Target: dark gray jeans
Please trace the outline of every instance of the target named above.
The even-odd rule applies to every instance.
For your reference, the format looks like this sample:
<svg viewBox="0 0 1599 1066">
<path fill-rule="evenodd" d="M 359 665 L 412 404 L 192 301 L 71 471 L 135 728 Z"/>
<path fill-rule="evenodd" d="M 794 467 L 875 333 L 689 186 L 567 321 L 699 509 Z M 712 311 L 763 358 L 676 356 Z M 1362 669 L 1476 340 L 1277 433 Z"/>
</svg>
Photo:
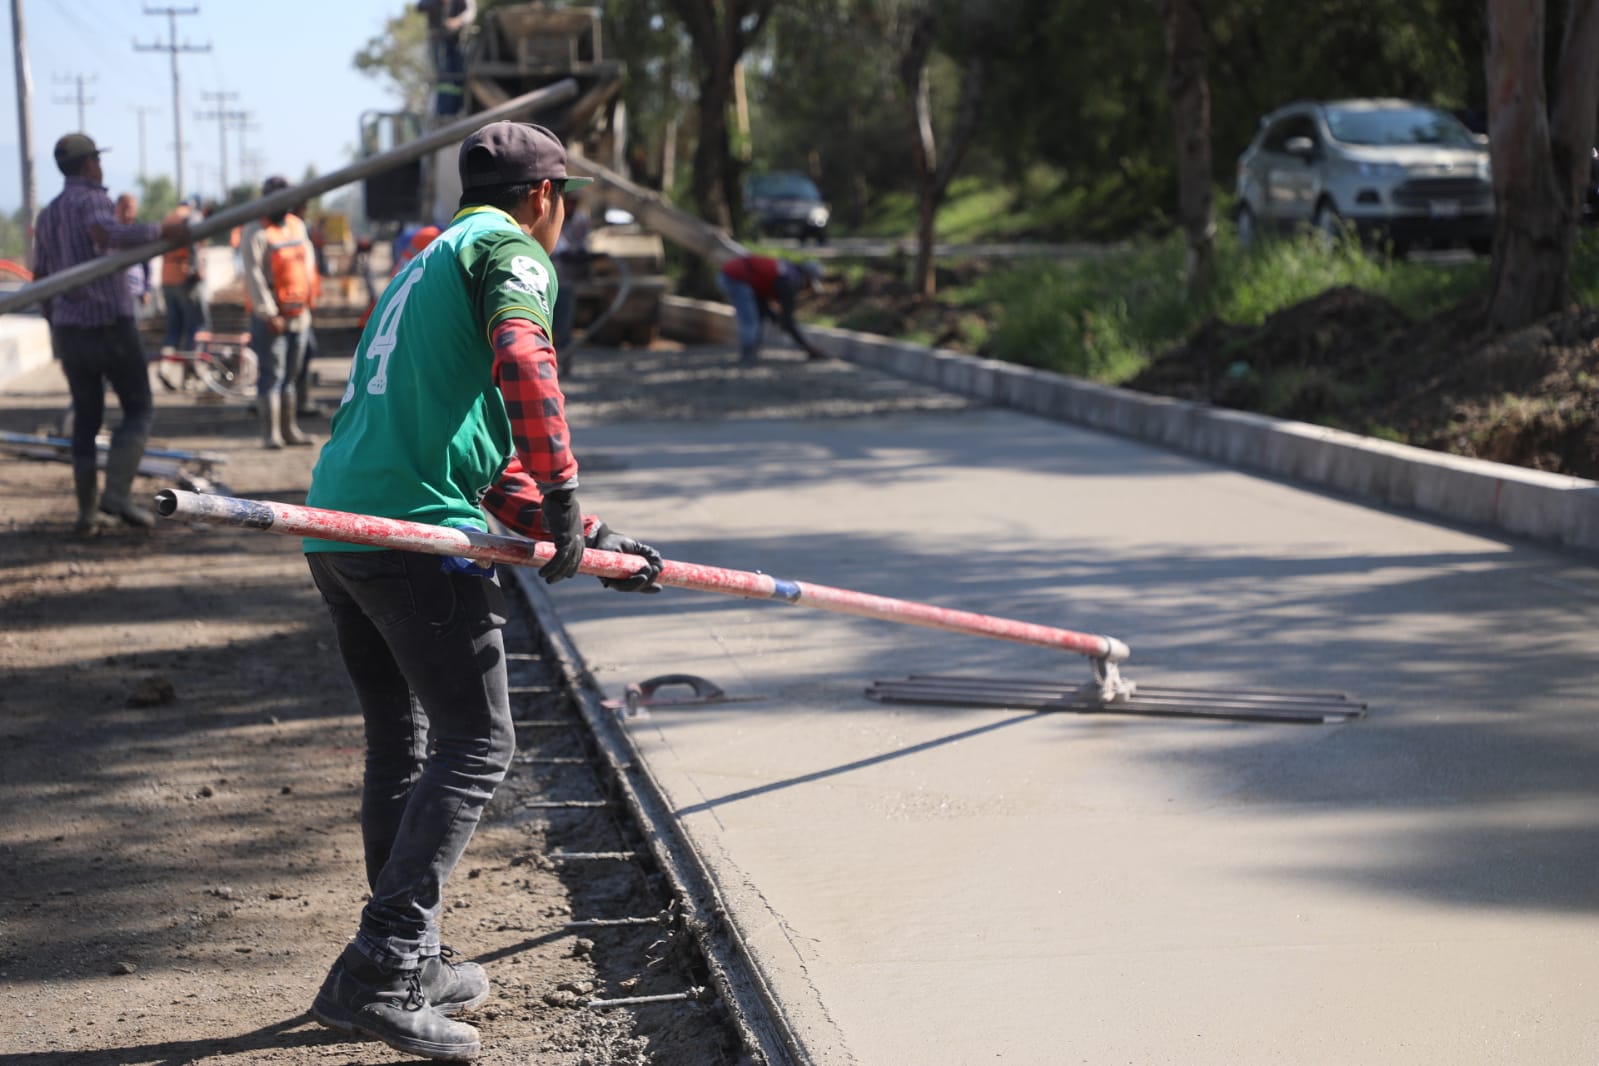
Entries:
<svg viewBox="0 0 1599 1066">
<path fill-rule="evenodd" d="M 407 968 L 439 950 L 438 917 L 443 887 L 468 844 L 485 806 L 509 767 L 515 745 L 502 634 L 504 600 L 495 578 L 442 573 L 439 557 L 407 552 L 309 552 L 310 571 L 331 613 L 339 648 L 364 716 L 366 751 L 361 817 L 370 898 L 363 911 L 355 944 L 383 966 Z"/>
<path fill-rule="evenodd" d="M 274 393 L 281 394 L 295 390 L 305 355 L 309 328 L 289 329 L 280 334 L 273 334 L 266 319 L 252 314 L 251 323 L 251 345 L 257 356 L 259 376 L 257 383 L 257 395 L 262 398 Z"/>
<path fill-rule="evenodd" d="M 68 383 L 73 409 L 72 456 L 81 461 L 94 461 L 97 454 L 96 438 L 104 419 L 106 385 L 110 384 L 122 409 L 122 419 L 113 435 L 113 445 L 123 438 L 145 438 L 153 421 L 153 402 L 146 362 L 133 318 L 118 318 L 113 324 L 99 327 L 58 326 L 52 332 L 53 347 Z"/>
</svg>

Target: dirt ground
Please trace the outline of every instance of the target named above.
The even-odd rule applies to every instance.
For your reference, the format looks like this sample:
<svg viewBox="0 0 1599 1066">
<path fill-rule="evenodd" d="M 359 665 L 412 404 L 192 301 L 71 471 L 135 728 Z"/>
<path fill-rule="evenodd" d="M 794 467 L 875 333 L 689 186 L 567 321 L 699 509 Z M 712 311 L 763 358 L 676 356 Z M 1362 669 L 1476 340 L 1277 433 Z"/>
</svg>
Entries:
<svg viewBox="0 0 1599 1066">
<path fill-rule="evenodd" d="M 0 918 L 0 1061 L 17 1066 L 372 1064 L 406 1061 L 406 1056 L 320 1028 L 305 1012 L 329 963 L 352 933 L 365 890 L 357 816 L 363 737 L 326 616 L 294 539 L 163 522 L 153 533 L 113 527 L 90 539 L 73 538 L 70 466 L 66 463 L 0 458 Z M 671 906 L 656 875 L 632 860 L 559 861 L 557 852 L 623 852 L 637 847 L 626 825 L 602 809 L 543 809 L 534 803 L 601 796 L 586 767 L 555 761 L 580 755 L 572 730 L 519 728 L 519 758 L 448 888 L 445 939 L 487 967 L 495 996 L 470 1019 L 481 1029 L 486 1064 L 715 1066 L 743 1061 L 725 1014 L 715 999 L 597 1010 L 584 1001 L 678 993 L 707 983 L 694 946 L 672 924 L 568 930 L 571 919 L 655 916 Z M 582 426 L 613 417 L 869 416 L 893 409 L 959 407 L 963 401 L 929 390 L 886 389 L 884 380 L 835 362 L 807 363 L 794 351 L 776 352 L 754 368 L 737 368 L 729 351 L 583 351 L 566 383 L 579 458 L 599 481 L 611 457 L 582 452 Z M 260 450 L 254 420 L 241 406 L 160 390 L 153 446 L 222 454 L 222 487 L 236 494 L 298 503 L 307 485 L 314 449 Z M 31 373 L 0 394 L 0 430 L 32 433 L 54 422 L 67 397 L 54 366 Z M 530 635 L 512 625 L 513 684 L 535 689 L 547 684 Z M 342 360 L 320 360 L 317 398 L 331 407 L 342 388 Z M 563 710 L 534 693 L 516 713 L 542 722 Z M 150 494 L 167 483 L 142 477 L 135 488 Z"/>
</svg>

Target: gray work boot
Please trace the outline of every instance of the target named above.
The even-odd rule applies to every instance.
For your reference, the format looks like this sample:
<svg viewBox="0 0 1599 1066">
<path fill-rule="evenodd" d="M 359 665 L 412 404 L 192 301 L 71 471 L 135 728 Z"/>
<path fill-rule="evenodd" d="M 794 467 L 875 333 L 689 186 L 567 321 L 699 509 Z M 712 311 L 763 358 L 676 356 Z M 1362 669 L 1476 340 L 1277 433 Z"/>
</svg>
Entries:
<svg viewBox="0 0 1599 1066">
<path fill-rule="evenodd" d="M 72 465 L 77 509 L 77 517 L 72 529 L 75 535 L 87 535 L 95 530 L 99 522 L 97 509 L 98 499 L 98 466 L 96 458 L 82 459 L 74 457 Z"/>
<path fill-rule="evenodd" d="M 134 503 L 131 494 L 132 484 L 143 456 L 147 439 L 145 434 L 114 434 L 105 469 L 105 488 L 99 502 L 99 511 L 119 518 L 126 524 L 142 528 L 153 528 L 157 522 L 153 513 Z"/>
<path fill-rule="evenodd" d="M 449 1018 L 430 1003 L 423 988 L 423 969 L 385 970 L 351 943 L 333 965 L 311 1007 L 311 1014 L 321 1023 L 338 1031 L 367 1034 L 402 1052 L 427 1058 L 461 1061 L 477 1058 L 481 1048 L 476 1028 Z"/>
<path fill-rule="evenodd" d="M 490 988 L 486 975 L 481 966 L 472 962 L 452 962 L 456 953 L 446 945 L 437 955 L 423 956 L 421 960 L 422 986 L 428 1001 L 442 1014 L 451 1015 L 477 1009 L 489 998 Z"/>
<path fill-rule="evenodd" d="M 262 447 L 271 450 L 283 449 L 284 441 L 281 431 L 282 413 L 282 396 L 276 393 L 270 393 L 258 397 L 258 406 L 263 427 Z"/>
<path fill-rule="evenodd" d="M 281 436 L 284 443 L 291 446 L 307 446 L 315 443 L 313 438 L 303 433 L 297 423 L 297 396 L 295 390 L 289 389 L 283 393 L 279 407 Z"/>
</svg>

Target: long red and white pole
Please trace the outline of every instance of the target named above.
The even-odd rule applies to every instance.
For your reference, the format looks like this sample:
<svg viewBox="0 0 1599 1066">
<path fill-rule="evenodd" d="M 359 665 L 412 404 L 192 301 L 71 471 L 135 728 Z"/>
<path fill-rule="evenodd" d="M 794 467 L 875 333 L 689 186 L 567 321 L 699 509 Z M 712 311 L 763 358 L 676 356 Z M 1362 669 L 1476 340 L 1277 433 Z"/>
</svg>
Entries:
<svg viewBox="0 0 1599 1066">
<path fill-rule="evenodd" d="M 540 566 L 554 554 L 549 542 L 288 504 L 166 489 L 156 496 L 158 513 L 171 518 L 443 556 L 457 556 L 522 566 Z M 1131 655 L 1128 646 L 1114 637 L 1084 633 L 745 571 L 667 560 L 658 581 L 663 585 L 754 599 L 774 600 L 824 610 L 1080 653 L 1095 661 L 1097 674 Z M 587 549 L 579 571 L 596 577 L 627 578 L 646 564 L 637 556 Z"/>
</svg>

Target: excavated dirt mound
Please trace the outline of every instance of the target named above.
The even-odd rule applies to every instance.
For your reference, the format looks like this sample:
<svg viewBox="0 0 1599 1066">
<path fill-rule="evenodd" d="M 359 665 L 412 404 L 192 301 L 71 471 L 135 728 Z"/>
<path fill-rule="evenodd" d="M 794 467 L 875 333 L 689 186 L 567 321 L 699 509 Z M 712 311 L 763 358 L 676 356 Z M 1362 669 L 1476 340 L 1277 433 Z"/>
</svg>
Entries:
<svg viewBox="0 0 1599 1066">
<path fill-rule="evenodd" d="M 1514 333 L 1495 336 L 1471 335 L 1458 344 L 1434 346 L 1431 361 L 1389 404 L 1374 411 L 1375 417 L 1394 426 L 1408 442 L 1435 449 L 1585 478 L 1599 478 L 1599 311 L 1572 308 Z"/>
<path fill-rule="evenodd" d="M 1236 408 L 1262 410 L 1284 417 L 1306 419 L 1340 413 L 1341 403 L 1353 384 L 1383 369 L 1378 355 L 1390 335 L 1407 329 L 1410 323 L 1393 305 L 1356 289 L 1341 287 L 1270 317 L 1259 328 L 1241 327 L 1215 319 L 1208 320 L 1186 344 L 1163 355 L 1127 385 L 1135 389 Z"/>
<path fill-rule="evenodd" d="M 1512 334 L 1488 334 L 1480 301 L 1469 301 L 1433 318 L 1413 323 L 1389 302 L 1355 288 L 1337 288 L 1272 316 L 1257 328 L 1209 321 L 1186 343 L 1165 353 L 1127 385 L 1133 389 L 1339 427 L 1442 451 L 1589 478 L 1599 474 L 1599 312 L 1574 307 Z"/>
</svg>

